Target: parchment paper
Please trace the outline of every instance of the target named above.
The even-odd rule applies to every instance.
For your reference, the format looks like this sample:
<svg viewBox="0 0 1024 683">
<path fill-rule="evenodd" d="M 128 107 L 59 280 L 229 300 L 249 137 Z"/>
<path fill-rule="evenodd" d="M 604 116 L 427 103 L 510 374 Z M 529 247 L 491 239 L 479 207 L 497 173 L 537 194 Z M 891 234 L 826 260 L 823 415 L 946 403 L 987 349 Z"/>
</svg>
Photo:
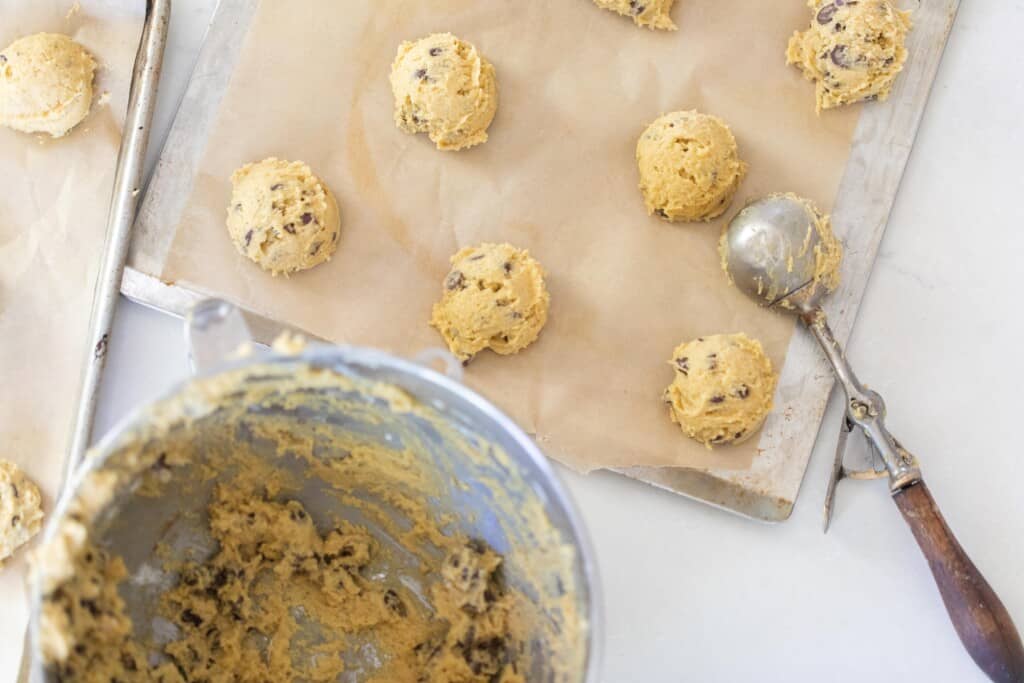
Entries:
<svg viewBox="0 0 1024 683">
<path fill-rule="evenodd" d="M 682 0 L 674 13 L 680 32 L 655 34 L 582 0 L 532 2 L 433 0 L 264 2 L 254 19 L 161 278 L 227 297 L 272 318 L 284 320 L 331 339 L 408 354 L 442 342 L 427 322 L 448 266 L 448 257 L 464 244 L 504 240 L 528 249 L 547 268 L 552 301 L 550 320 L 537 343 L 513 358 L 483 353 L 467 367 L 467 381 L 534 434 L 548 454 L 582 470 L 633 465 L 746 468 L 755 456 L 758 441 L 711 451 L 683 437 L 667 416 L 660 394 L 673 377 L 667 362 L 675 344 L 703 334 L 744 331 L 760 339 L 777 367 L 781 367 L 794 322 L 757 308 L 729 286 L 719 269 L 716 244 L 721 224 L 673 225 L 645 216 L 633 153 L 644 126 L 665 111 L 694 108 L 721 116 L 732 126 L 751 169 L 727 218 L 748 198 L 774 191 L 796 191 L 829 210 L 841 176 L 859 109 L 815 115 L 812 87 L 783 62 L 788 36 L 810 20 L 803 1 L 734 3 L 717 0 Z M 236 253 L 223 226 L 234 168 L 268 156 L 305 160 L 326 180 L 341 202 L 343 226 L 340 246 L 333 262 L 289 279 L 271 277 Z M 399 42 L 446 30 L 474 43 L 498 70 L 499 110 L 486 145 L 458 153 L 438 152 L 424 136 L 410 137 L 394 128 L 388 72 Z"/>
<path fill-rule="evenodd" d="M 83 346 L 104 232 L 132 65 L 142 16 L 122 10 L 109 0 L 85 1 L 73 13 L 71 0 L 0 0 L 0 49 L 21 36 L 42 31 L 66 33 L 85 46 L 98 61 L 94 107 L 87 119 L 64 138 L 35 137 L 0 127 L 0 383 L 0 457 L 16 462 L 41 486 L 46 512 L 50 512 L 60 484 L 85 351 Z M 26 566 L 25 552 L 18 552 L 0 571 L 0 681 L 16 679 L 28 614 L 24 587 Z M 97 103 L 103 93 L 110 93 L 102 105 Z"/>
</svg>

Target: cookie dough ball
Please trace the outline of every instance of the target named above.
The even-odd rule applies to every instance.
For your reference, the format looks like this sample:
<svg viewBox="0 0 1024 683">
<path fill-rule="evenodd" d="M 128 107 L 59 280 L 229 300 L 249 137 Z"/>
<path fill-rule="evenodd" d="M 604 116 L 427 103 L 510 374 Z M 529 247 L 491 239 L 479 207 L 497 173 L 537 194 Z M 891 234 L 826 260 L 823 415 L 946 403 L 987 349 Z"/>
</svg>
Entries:
<svg viewBox="0 0 1024 683">
<path fill-rule="evenodd" d="M 86 117 L 90 110 L 93 94 L 93 80 L 96 64 L 93 57 L 81 46 L 63 34 L 40 33 L 18 39 L 0 53 L 0 124 L 26 133 L 46 133 L 56 138 L 66 134 Z"/>
<path fill-rule="evenodd" d="M 43 517 L 40 490 L 14 463 L 0 459 L 0 567 L 4 566 L 3 561 L 14 553 L 16 549 L 28 542 L 41 529 Z"/>
<path fill-rule="evenodd" d="M 247 164 L 232 174 L 233 191 L 227 218 L 228 232 L 238 251 L 273 274 L 288 274 L 308 269 L 329 260 L 337 248 L 340 231 L 340 218 L 338 205 L 332 193 L 305 163 L 269 158 L 259 162 Z"/>
<path fill-rule="evenodd" d="M 759 342 L 741 333 L 703 337 L 678 345 L 670 361 L 676 376 L 665 392 L 664 398 L 670 409 L 670 417 L 691 438 L 708 446 L 742 442 L 751 436 L 761 425 L 772 407 L 772 399 L 777 380 L 770 361 Z"/>
<path fill-rule="evenodd" d="M 907 57 L 905 38 L 911 26 L 909 13 L 896 9 L 890 0 L 863 0 L 856 2 L 849 0 L 810 0 L 809 5 L 813 12 L 810 28 L 792 35 L 786 54 L 787 62 L 800 68 L 807 79 L 816 82 L 817 111 L 869 99 L 886 99 Z"/>
<path fill-rule="evenodd" d="M 451 352 L 466 362 L 480 351 L 487 348 L 504 355 L 516 353 L 535 341 L 546 321 L 550 298 L 545 286 L 543 268 L 527 252 L 507 244 L 486 244 L 464 248 L 451 258 L 452 268 L 445 279 L 443 298 L 434 306 L 431 323 L 443 336 Z"/>
<path fill-rule="evenodd" d="M 739 159 L 736 141 L 729 127 L 720 118 L 695 111 L 680 111 L 663 115 L 648 126 L 638 141 L 636 155 L 640 178 L 640 188 L 649 214 L 655 214 L 670 221 L 694 222 L 711 220 L 725 212 L 747 170 L 747 164 Z"/>
<path fill-rule="evenodd" d="M 595 4 L 602 8 L 610 10 L 631 18 L 639 26 L 655 29 L 676 30 L 676 26 L 669 15 L 675 0 L 594 0 Z"/>
<path fill-rule="evenodd" d="M 400 44 L 390 77 L 395 102 L 394 120 L 401 130 L 411 134 L 426 132 L 440 150 L 458 150 L 482 143 L 488 139 L 487 130 L 495 115 L 497 104 L 497 93 L 494 67 L 480 55 L 474 46 L 447 32 Z"/>
</svg>

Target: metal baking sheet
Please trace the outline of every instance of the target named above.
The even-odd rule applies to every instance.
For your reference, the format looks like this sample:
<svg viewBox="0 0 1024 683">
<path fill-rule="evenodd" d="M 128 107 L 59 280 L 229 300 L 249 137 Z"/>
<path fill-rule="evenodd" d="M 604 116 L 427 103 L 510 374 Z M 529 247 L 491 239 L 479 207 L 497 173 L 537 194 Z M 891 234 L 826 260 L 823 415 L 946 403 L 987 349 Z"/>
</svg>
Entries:
<svg viewBox="0 0 1024 683">
<path fill-rule="evenodd" d="M 833 211 L 835 225 L 856 226 L 845 235 L 846 267 L 844 287 L 825 305 L 837 337 L 844 343 L 849 336 L 960 0 L 930 0 L 911 4 L 915 26 L 908 39 L 909 60 L 889 100 L 863 108 Z M 195 299 L 220 294 L 214 291 L 200 291 L 158 279 L 170 242 L 192 188 L 196 171 L 250 22 L 259 5 L 253 0 L 221 0 L 164 150 L 143 201 L 122 293 L 136 301 L 180 316 Z M 619 470 L 621 474 L 754 519 L 776 522 L 790 517 L 833 384 L 831 373 L 810 336 L 798 331 L 791 340 L 776 395 L 775 408 L 758 443 L 759 453 L 748 470 L 727 471 L 674 468 L 634 468 Z M 247 312 L 259 339 L 267 342 L 281 329 L 295 326 Z"/>
</svg>

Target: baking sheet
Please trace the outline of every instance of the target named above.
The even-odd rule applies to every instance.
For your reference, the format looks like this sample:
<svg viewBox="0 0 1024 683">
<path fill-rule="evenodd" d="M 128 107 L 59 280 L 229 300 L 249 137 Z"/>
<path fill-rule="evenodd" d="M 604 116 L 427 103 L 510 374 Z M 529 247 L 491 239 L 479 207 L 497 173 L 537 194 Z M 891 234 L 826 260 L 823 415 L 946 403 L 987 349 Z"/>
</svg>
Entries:
<svg viewBox="0 0 1024 683">
<path fill-rule="evenodd" d="M 141 10 L 126 10 L 109 1 L 31 0 L 0 0 L 0 46 L 5 47 L 17 37 L 42 31 L 66 33 L 85 46 L 97 58 L 94 107 L 86 120 L 67 136 L 56 141 L 0 128 L 0 331 L 3 352 L 0 357 L 0 457 L 16 462 L 41 486 L 46 511 L 51 509 L 60 485 L 85 351 L 83 343 L 102 243 L 130 77 L 142 17 Z M 28 613 L 24 586 L 26 567 L 25 552 L 18 552 L 0 571 L 0 662 L 4 662 L 2 680 L 13 680 L 21 652 Z"/>
<path fill-rule="evenodd" d="M 781 57 L 789 34 L 810 17 L 803 3 L 755 4 L 742 14 L 717 0 L 690 0 L 675 10 L 679 33 L 651 33 L 586 2 L 521 3 L 390 0 L 380 3 L 309 1 L 261 4 L 254 17 L 160 273 L 161 279 L 225 296 L 271 318 L 281 319 L 335 341 L 379 347 L 406 355 L 441 342 L 427 323 L 451 254 L 464 244 L 504 240 L 529 249 L 549 271 L 552 315 L 538 343 L 513 358 L 482 354 L 467 369 L 467 382 L 511 414 L 551 455 L 575 467 L 683 466 L 723 470 L 748 468 L 758 449 L 757 441 L 711 451 L 684 438 L 667 417 L 659 396 L 673 375 L 666 362 L 678 341 L 710 333 L 744 331 L 761 339 L 777 368 L 782 366 L 794 326 L 792 320 L 758 309 L 727 285 L 714 251 L 721 223 L 674 226 L 646 216 L 637 187 L 634 146 L 644 126 L 664 111 L 695 108 L 721 116 L 732 126 L 751 171 L 735 202 L 776 190 L 795 190 L 830 208 L 844 169 L 859 108 L 815 116 L 812 89 Z M 244 162 L 271 156 L 305 160 L 322 176 L 341 201 L 344 228 L 337 256 L 329 264 L 289 279 L 272 278 L 234 252 L 223 225 L 231 171 Z M 472 42 L 496 65 L 500 107 L 487 144 L 462 153 L 438 153 L 424 136 L 410 137 L 395 130 L 387 74 L 399 42 L 446 29 Z"/>
</svg>

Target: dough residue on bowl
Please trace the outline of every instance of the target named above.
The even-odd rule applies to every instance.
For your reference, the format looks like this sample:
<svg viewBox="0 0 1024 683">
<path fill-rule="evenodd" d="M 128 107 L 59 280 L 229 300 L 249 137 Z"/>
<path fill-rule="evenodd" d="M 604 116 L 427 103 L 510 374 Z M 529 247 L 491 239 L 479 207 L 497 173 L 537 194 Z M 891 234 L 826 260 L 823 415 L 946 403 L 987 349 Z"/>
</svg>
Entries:
<svg viewBox="0 0 1024 683">
<path fill-rule="evenodd" d="M 572 549 L 561 542 L 539 502 L 532 502 L 502 475 L 509 463 L 495 445 L 466 443 L 481 463 L 471 482 L 452 482 L 451 473 L 435 470 L 424 456 L 428 441 L 457 431 L 392 385 L 365 382 L 291 360 L 283 367 L 258 365 L 193 382 L 173 405 L 160 407 L 99 468 L 87 474 L 37 555 L 32 582 L 41 601 L 37 638 L 46 665 L 64 681 L 337 680 L 340 674 L 365 683 L 424 680 L 457 683 L 525 682 L 537 657 L 544 657 L 557 683 L 569 683 L 586 655 L 582 648 L 563 649 L 559 643 L 574 642 L 587 626 L 576 608 Z M 525 521 L 514 536 L 506 529 L 500 554 L 488 542 L 459 532 L 456 513 L 439 511 L 430 501 L 450 497 L 452 487 L 486 487 L 494 514 L 512 514 Z M 417 432 L 392 432 L 390 442 L 369 442 L 360 432 L 305 415 L 344 415 L 355 424 L 373 424 L 383 404 L 394 415 L 409 415 Z M 149 521 L 158 532 L 152 557 L 122 556 L 112 540 Z M 192 435 L 202 422 L 202 440 Z"/>
</svg>

